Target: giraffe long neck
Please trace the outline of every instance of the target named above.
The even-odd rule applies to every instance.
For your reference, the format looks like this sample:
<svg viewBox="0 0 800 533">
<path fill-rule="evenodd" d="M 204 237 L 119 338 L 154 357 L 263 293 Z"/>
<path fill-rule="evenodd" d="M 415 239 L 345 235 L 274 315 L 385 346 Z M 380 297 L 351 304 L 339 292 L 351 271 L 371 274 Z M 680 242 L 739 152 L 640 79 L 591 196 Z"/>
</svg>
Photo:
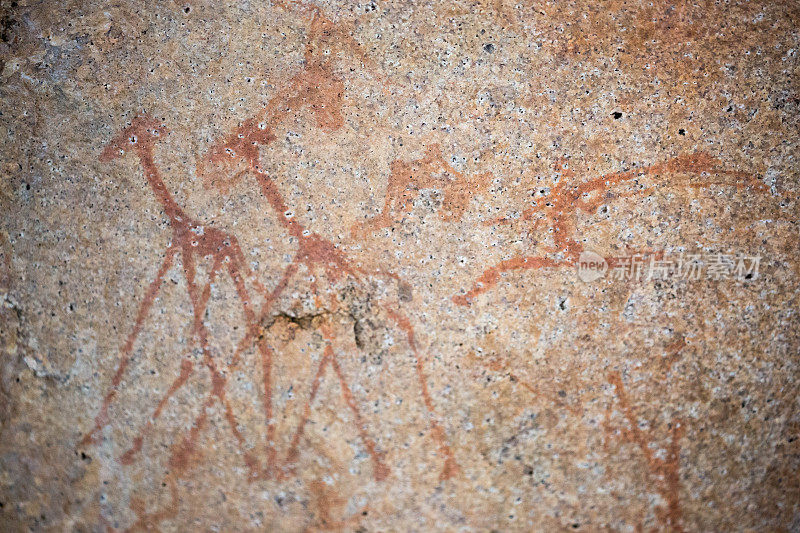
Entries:
<svg viewBox="0 0 800 533">
<path fill-rule="evenodd" d="M 152 149 L 152 145 L 141 145 L 137 151 L 139 157 L 147 180 L 156 197 L 161 204 L 165 212 L 173 223 L 186 220 L 185 214 L 175 201 L 162 179 L 153 159 Z"/>
<path fill-rule="evenodd" d="M 299 239 L 303 239 L 304 226 L 291 216 L 288 215 L 289 209 L 275 184 L 272 181 L 263 171 L 256 166 L 254 166 L 256 178 L 260 186 L 265 197 L 277 215 L 280 223 L 289 231 L 291 235 Z"/>
</svg>

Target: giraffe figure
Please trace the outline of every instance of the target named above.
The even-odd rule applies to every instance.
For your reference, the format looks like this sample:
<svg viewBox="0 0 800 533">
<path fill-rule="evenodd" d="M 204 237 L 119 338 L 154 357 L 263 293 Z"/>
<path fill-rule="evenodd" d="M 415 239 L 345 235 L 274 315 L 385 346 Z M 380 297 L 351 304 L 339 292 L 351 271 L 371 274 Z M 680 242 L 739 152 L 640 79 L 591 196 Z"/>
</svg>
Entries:
<svg viewBox="0 0 800 533">
<path fill-rule="evenodd" d="M 274 309 L 274 304 L 303 266 L 308 272 L 321 271 L 330 282 L 335 283 L 349 277 L 361 283 L 369 273 L 351 262 L 344 253 L 323 237 L 309 230 L 295 218 L 288 215 L 290 211 L 278 187 L 259 164 L 258 146 L 272 142 L 275 138 L 263 124 L 248 121 L 221 144 L 210 150 L 205 159 L 198 167 L 201 174 L 210 166 L 219 166 L 227 160 L 235 166 L 240 165 L 243 158 L 247 165 L 245 169 L 239 171 L 238 175 L 250 174 L 254 176 L 264 196 L 270 204 L 279 222 L 297 243 L 298 248 L 290 265 L 286 268 L 267 301 L 264 305 L 257 321 L 266 321 Z M 415 366 L 425 407 L 428 412 L 432 434 L 445 460 L 442 478 L 451 478 L 457 471 L 457 466 L 445 434 L 434 413 L 433 401 L 429 392 L 422 358 L 418 351 L 411 323 L 401 311 L 382 304 L 381 306 L 393 322 L 403 331 L 415 357 Z M 305 409 L 305 415 L 292 440 L 292 446 L 281 468 L 286 476 L 297 456 L 297 447 L 320 382 L 328 364 L 334 369 L 347 404 L 359 422 L 361 416 L 330 345 L 332 338 L 323 333 L 327 344 L 324 355 L 320 362 Z M 267 421 L 268 463 L 275 465 L 281 464 L 276 458 L 276 451 L 272 445 L 275 430 L 272 421 L 271 377 L 273 350 L 269 349 L 262 365 L 265 392 L 264 409 Z M 374 474 L 377 480 L 387 477 L 388 469 L 364 432 L 361 437 L 373 459 Z M 237 351 L 233 361 L 238 363 L 240 354 L 253 338 L 248 335 Z M 329 102 L 318 104 L 321 109 L 333 104 Z M 394 274 L 378 272 L 394 279 L 398 279 Z M 298 98 L 293 102 L 305 102 Z"/>
<path fill-rule="evenodd" d="M 332 284 L 346 278 L 362 283 L 370 273 L 355 265 L 331 242 L 307 228 L 293 216 L 278 187 L 260 163 L 259 147 L 268 145 L 277 139 L 271 127 L 308 108 L 322 132 L 331 133 L 343 127 L 344 82 L 334 71 L 331 60 L 319 50 L 343 42 L 352 47 L 352 40 L 318 10 L 309 8 L 307 15 L 310 19 L 309 37 L 304 56 L 304 68 L 292 77 L 286 85 L 290 90 L 279 92 L 262 111 L 244 122 L 232 133 L 211 148 L 197 164 L 197 172 L 209 185 L 224 191 L 235 181 L 246 175 L 252 175 L 282 227 L 297 243 L 298 248 L 291 263 L 286 269 L 262 308 L 257 322 L 267 321 L 279 296 L 284 292 L 302 266 L 309 272 L 322 272 Z M 415 368 L 432 435 L 445 462 L 440 478 L 447 479 L 457 474 L 458 468 L 444 431 L 435 414 L 433 401 L 428 388 L 423 359 L 419 351 L 411 322 L 399 308 L 380 304 L 387 315 L 404 334 L 415 358 Z M 303 412 L 309 413 L 320 382 L 328 366 L 333 368 L 348 407 L 353 411 L 362 439 L 373 460 L 373 473 L 376 480 L 385 478 L 389 471 L 364 429 L 362 418 L 332 349 L 330 333 L 322 330 L 327 346 L 320 362 Z M 274 437 L 271 378 L 273 350 L 266 348 L 261 369 L 264 377 L 264 409 L 267 422 L 267 456 L 269 465 L 281 465 L 277 476 L 285 476 L 291 473 L 305 425 L 306 414 L 295 432 L 289 452 L 284 461 L 277 461 L 277 453 L 272 444 Z M 239 346 L 233 360 L 234 364 L 240 360 L 240 355 L 253 339 L 249 334 Z M 393 273 L 378 271 L 377 274 L 400 281 Z"/>
<path fill-rule="evenodd" d="M 144 171 L 144 176 L 166 215 L 172 231 L 172 239 L 166 249 L 165 256 L 138 309 L 133 327 L 121 349 L 120 359 L 109 390 L 105 396 L 93 427 L 82 440 L 82 445 L 96 443 L 102 430 L 108 423 L 108 410 L 117 393 L 124 374 L 131 361 L 133 348 L 156 297 L 159 293 L 166 274 L 173 265 L 176 256 L 180 256 L 182 270 L 193 312 L 193 331 L 202 352 L 202 363 L 210 372 L 212 388 L 205 405 L 210 406 L 216 401 L 220 403 L 249 468 L 255 468 L 255 457 L 244 449 L 244 440 L 237 427 L 235 416 L 225 394 L 226 376 L 218 367 L 211 352 L 208 331 L 204 323 L 204 316 L 210 295 L 210 287 L 221 271 L 226 271 L 233 282 L 242 305 L 249 333 L 255 331 L 254 313 L 245 281 L 251 274 L 245 264 L 245 259 L 235 237 L 217 228 L 210 228 L 191 218 L 176 202 L 166 186 L 154 161 L 153 152 L 155 143 L 169 131 L 164 125 L 147 116 L 139 116 L 110 142 L 100 156 L 100 161 L 107 162 L 130 152 L 137 156 Z M 127 465 L 141 449 L 144 437 L 151 429 L 153 423 L 160 415 L 170 397 L 184 385 L 194 370 L 192 359 L 184 358 L 181 363 L 181 371 L 157 406 L 142 431 L 134 440 L 134 444 L 119 460 Z M 197 264 L 208 258 L 212 261 L 207 281 L 202 287 L 197 280 Z M 205 408 L 200 420 L 195 421 L 197 427 L 205 423 Z"/>
<path fill-rule="evenodd" d="M 169 220 L 174 235 L 164 258 L 139 307 L 133 329 L 122 347 L 120 361 L 91 431 L 83 438 L 83 445 L 96 442 L 102 429 L 108 424 L 108 413 L 131 359 L 133 347 L 166 275 L 179 253 L 193 309 L 194 327 L 213 386 L 186 436 L 172 446 L 168 472 L 161 483 L 168 488 L 172 500 L 163 508 L 148 512 L 143 501 L 132 498 L 130 506 L 137 518 L 130 530 L 153 530 L 162 520 L 178 514 L 178 482 L 187 472 L 198 454 L 195 443 L 208 425 L 208 409 L 218 402 L 222 407 L 252 480 L 261 479 L 285 479 L 293 474 L 305 428 L 325 372 L 332 370 L 347 408 L 352 411 L 357 432 L 371 458 L 375 480 L 387 479 L 390 469 L 367 430 L 366 424 L 333 347 L 335 337 L 326 323 L 318 327 L 324 341 L 324 350 L 302 409 L 303 415 L 283 458 L 276 451 L 272 398 L 272 373 L 274 350 L 266 341 L 261 324 L 268 324 L 279 300 L 301 268 L 324 274 L 331 284 L 348 278 L 361 282 L 371 273 L 355 265 L 332 242 L 309 230 L 292 216 L 279 188 L 259 164 L 259 147 L 276 141 L 271 125 L 286 120 L 293 112 L 307 108 L 323 132 L 334 132 L 343 126 L 344 81 L 336 75 L 323 47 L 343 42 L 370 69 L 370 62 L 349 34 L 316 8 L 301 5 L 301 14 L 310 20 L 309 35 L 302 68 L 260 113 L 255 114 L 198 161 L 197 172 L 207 185 L 223 191 L 243 176 L 252 174 L 283 229 L 298 244 L 293 260 L 270 291 L 253 279 L 253 284 L 265 298 L 260 310 L 255 311 L 244 281 L 251 276 L 235 237 L 217 229 L 207 228 L 190 217 L 177 205 L 164 183 L 153 158 L 154 144 L 168 131 L 164 125 L 147 117 L 138 117 L 108 145 L 100 159 L 107 162 L 132 150 L 139 158 L 147 180 Z M 261 358 L 264 394 L 262 406 L 266 423 L 266 459 L 264 467 L 246 446 L 225 393 L 226 378 L 211 355 L 208 332 L 202 320 L 210 295 L 210 285 L 221 271 L 227 272 L 234 283 L 248 325 L 225 371 L 233 371 L 242 361 L 243 352 L 255 344 Z M 382 304 L 387 316 L 402 331 L 415 358 L 415 368 L 431 433 L 445 462 L 439 478 L 448 479 L 459 471 L 444 431 L 435 414 L 423 362 L 410 320 L 398 309 Z M 184 358 L 179 374 L 159 403 L 132 447 L 119 458 L 122 464 L 132 463 L 142 447 L 143 440 L 171 396 L 185 384 L 195 369 L 193 361 Z M 195 262 L 210 257 L 213 263 L 206 284 L 202 287 L 196 282 Z M 401 282 L 394 273 L 377 271 L 380 275 Z M 317 306 L 324 305 L 313 285 Z"/>
</svg>

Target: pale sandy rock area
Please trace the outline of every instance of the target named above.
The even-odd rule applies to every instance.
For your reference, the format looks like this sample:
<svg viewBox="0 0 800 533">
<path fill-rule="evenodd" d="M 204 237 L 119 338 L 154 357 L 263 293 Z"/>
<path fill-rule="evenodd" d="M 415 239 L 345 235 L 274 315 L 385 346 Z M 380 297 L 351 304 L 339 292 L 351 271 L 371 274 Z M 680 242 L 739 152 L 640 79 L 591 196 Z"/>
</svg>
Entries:
<svg viewBox="0 0 800 533">
<path fill-rule="evenodd" d="M 415 2 L 5 1 L 0 18 L 0 530 L 15 531 L 800 531 L 800 235 L 799 230 L 800 8 L 795 2 L 481 1 Z"/>
</svg>

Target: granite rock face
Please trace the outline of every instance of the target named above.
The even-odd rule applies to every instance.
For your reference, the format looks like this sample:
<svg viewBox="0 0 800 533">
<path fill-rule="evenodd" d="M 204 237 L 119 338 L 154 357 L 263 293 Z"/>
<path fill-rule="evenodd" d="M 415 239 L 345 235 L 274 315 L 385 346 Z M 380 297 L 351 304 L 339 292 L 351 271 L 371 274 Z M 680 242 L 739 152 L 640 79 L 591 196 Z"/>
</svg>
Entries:
<svg viewBox="0 0 800 533">
<path fill-rule="evenodd" d="M 3 2 L 0 23 L 0 522 L 5 530 L 545 531 L 549 530 L 800 531 L 800 361 L 798 184 L 800 8 L 786 2 L 376 2 L 116 2 Z"/>
</svg>

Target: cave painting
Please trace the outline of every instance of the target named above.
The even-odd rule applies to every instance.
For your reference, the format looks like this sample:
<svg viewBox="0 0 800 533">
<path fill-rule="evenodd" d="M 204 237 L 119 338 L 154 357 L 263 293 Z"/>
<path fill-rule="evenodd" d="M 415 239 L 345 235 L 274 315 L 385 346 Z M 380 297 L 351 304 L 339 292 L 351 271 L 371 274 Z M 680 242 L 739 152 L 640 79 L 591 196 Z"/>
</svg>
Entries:
<svg viewBox="0 0 800 533">
<path fill-rule="evenodd" d="M 306 425 L 322 380 L 331 373 L 353 418 L 353 429 L 372 459 L 372 475 L 377 482 L 386 479 L 392 470 L 369 433 L 369 424 L 338 360 L 343 356 L 334 350 L 332 329 L 323 322 L 316 326 L 325 343 L 304 404 L 302 417 L 290 440 L 289 450 L 282 454 L 276 449 L 272 389 L 274 350 L 264 339 L 263 327 L 279 310 L 275 305 L 297 277 L 315 274 L 333 284 L 346 278 L 355 283 L 365 283 L 372 274 L 402 283 L 396 275 L 388 272 L 368 272 L 352 263 L 345 253 L 293 217 L 279 188 L 259 164 L 259 148 L 276 140 L 272 128 L 295 113 L 308 112 L 322 132 L 341 129 L 344 82 L 334 74 L 324 54 L 316 53 L 321 41 L 339 36 L 335 27 L 317 10 L 310 10 L 309 40 L 303 69 L 288 81 L 289 90 L 274 98 L 265 108 L 208 151 L 198 162 L 197 172 L 209 186 L 223 190 L 246 175 L 253 177 L 288 237 L 292 237 L 297 246 L 293 259 L 272 288 L 263 285 L 247 265 L 235 235 L 203 224 L 181 209 L 167 187 L 153 157 L 157 141 L 169 133 L 165 124 L 146 115 L 138 116 L 103 149 L 100 160 L 107 163 L 128 153 L 137 156 L 146 180 L 168 220 L 173 236 L 138 308 L 132 329 L 122 346 L 116 368 L 93 425 L 81 442 L 85 447 L 102 441 L 104 428 L 110 424 L 109 411 L 132 359 L 132 352 L 170 269 L 179 258 L 193 313 L 192 330 L 212 385 L 188 433 L 172 446 L 163 484 L 171 493 L 171 502 L 164 508 L 152 511 L 140 500 L 132 497 L 130 507 L 138 518 L 130 530 L 151 529 L 178 512 L 177 483 L 203 455 L 197 444 L 200 434 L 208 428 L 209 407 L 219 404 L 251 479 L 284 479 L 293 475 Z M 262 404 L 267 440 L 262 454 L 248 448 L 228 396 L 229 372 L 240 363 L 243 352 L 253 344 L 258 348 L 263 382 Z M 224 354 L 214 353 L 205 317 L 214 280 L 226 273 L 233 284 L 244 315 L 244 334 L 227 366 L 219 366 Z M 425 355 L 419 347 L 411 320 L 397 304 L 381 303 L 380 307 L 400 333 L 414 357 L 417 381 L 432 437 L 442 461 L 440 477 L 443 481 L 456 475 L 458 468 L 443 428 L 436 414 L 425 371 Z M 117 460 L 125 466 L 139 459 L 144 442 L 169 401 L 187 382 L 197 368 L 189 357 L 182 359 L 179 374 L 153 408 L 152 414 L 131 445 Z M 333 314 L 338 304 L 334 297 L 325 302 L 314 284 L 315 304 Z M 198 266 L 210 263 L 204 283 L 198 283 Z M 265 300 L 257 310 L 249 284 Z"/>
<path fill-rule="evenodd" d="M 314 295 L 316 308 L 335 314 L 339 305 L 335 298 L 325 299 L 317 284 L 321 279 L 332 286 L 345 280 L 363 286 L 373 277 L 403 283 L 399 276 L 387 270 L 367 270 L 357 264 L 341 249 L 303 224 L 292 212 L 281 190 L 260 162 L 260 148 L 276 141 L 275 127 L 301 113 L 313 121 L 322 133 L 344 128 L 345 82 L 333 67 L 331 56 L 320 51 L 324 47 L 343 47 L 372 72 L 375 68 L 346 30 L 326 17 L 321 10 L 301 4 L 278 4 L 298 9 L 309 25 L 303 66 L 266 105 L 198 158 L 197 173 L 209 188 L 223 192 L 241 180 L 252 179 L 270 207 L 270 212 L 295 247 L 293 258 L 271 287 L 261 282 L 247 264 L 237 238 L 231 233 L 204 225 L 178 205 L 165 184 L 153 155 L 158 141 L 169 133 L 165 124 L 145 115 L 137 117 L 105 147 L 100 157 L 106 163 L 128 154 L 137 156 L 145 178 L 167 218 L 173 236 L 138 307 L 130 332 L 122 345 L 117 366 L 94 423 L 81 442 L 86 446 L 99 442 L 109 421 L 109 407 L 116 399 L 135 346 L 168 272 L 179 260 L 192 310 L 192 332 L 211 382 L 201 410 L 188 431 L 169 451 L 169 470 L 162 483 L 171 493 L 171 503 L 161 510 L 148 510 L 142 501 L 133 497 L 129 505 L 138 518 L 131 529 L 151 529 L 178 512 L 177 483 L 203 455 L 196 441 L 209 424 L 207 407 L 219 405 L 251 479 L 286 479 L 294 475 L 306 425 L 323 379 L 333 379 L 353 420 L 352 428 L 370 457 L 373 478 L 379 482 L 390 477 L 392 468 L 370 431 L 370 421 L 361 408 L 348 376 L 339 361 L 346 355 L 335 350 L 336 335 L 325 320 L 313 324 L 323 343 L 298 425 L 294 430 L 287 450 L 277 450 L 273 385 L 276 348 L 265 341 L 264 326 L 278 313 L 280 296 L 289 293 L 298 278 L 314 276 Z M 577 210 L 591 215 L 611 199 L 647 193 L 650 187 L 615 194 L 612 189 L 643 177 L 680 176 L 691 178 L 678 185 L 694 187 L 717 185 L 752 186 L 760 191 L 764 186 L 748 175 L 723 168 L 720 161 L 702 152 L 680 156 L 650 166 L 601 176 L 582 181 L 562 160 L 556 163 L 562 177 L 549 193 L 516 217 L 500 217 L 486 223 L 494 225 L 525 225 L 528 232 L 551 229 L 551 244 L 538 246 L 535 254 L 515 256 L 486 269 L 464 293 L 451 297 L 456 304 L 466 307 L 499 282 L 503 272 L 573 266 L 584 248 L 575 233 L 572 217 Z M 424 189 L 438 189 L 444 197 L 439 215 L 444 222 L 460 220 L 474 195 L 486 190 L 491 175 L 460 173 L 447 162 L 439 145 L 430 145 L 421 158 L 392 162 L 381 212 L 350 228 L 353 237 L 363 239 L 396 223 L 412 210 L 414 201 Z M 666 526 L 679 530 L 681 518 L 678 497 L 679 442 L 684 427 L 677 420 L 672 423 L 672 443 L 665 459 L 655 458 L 647 445 L 652 439 L 637 428 L 636 415 L 618 374 L 608 376 L 630 428 L 607 431 L 639 446 L 666 506 L 661 515 Z M 414 370 L 430 433 L 440 461 L 440 479 L 448 480 L 460 471 L 429 390 L 424 349 L 419 345 L 412 320 L 397 301 L 377 304 L 400 334 L 415 361 Z M 261 406 L 267 436 L 264 450 L 248 449 L 228 397 L 230 371 L 240 364 L 244 351 L 255 346 L 261 365 Z M 244 335 L 230 358 L 214 351 L 205 318 L 214 280 L 226 274 L 232 283 L 244 317 Z M 143 444 L 170 400 L 197 370 L 197 363 L 186 357 L 167 392 L 153 406 L 152 415 L 118 460 L 124 466 L 141 459 Z M 351 521 L 332 516 L 324 501 L 320 506 L 322 527 L 343 527 Z M 517 380 L 507 361 L 498 358 L 488 363 L 490 370 L 505 372 Z M 576 415 L 577 408 L 556 398 L 553 403 Z M 204 283 L 197 280 L 199 264 L 208 264 Z M 314 486 L 322 501 L 327 499 L 322 486 Z M 259 307 L 255 303 L 257 294 L 264 301 Z M 386 83 L 377 72 L 374 79 Z"/>
<path fill-rule="evenodd" d="M 528 233 L 534 234 L 538 231 L 552 234 L 552 244 L 540 246 L 542 255 L 518 255 L 500 262 L 484 271 L 467 291 L 453 296 L 454 303 L 464 306 L 470 305 L 477 297 L 495 287 L 504 273 L 519 270 L 532 270 L 548 268 L 574 267 L 584 247 L 575 233 L 573 218 L 577 211 L 594 215 L 602 205 L 614 199 L 642 195 L 655 189 L 653 185 L 630 191 L 615 192 L 614 189 L 643 178 L 679 176 L 683 179 L 672 179 L 668 185 L 702 189 L 713 185 L 732 186 L 740 189 L 748 186 L 758 191 L 763 191 L 767 188 L 750 174 L 723 168 L 721 161 L 705 153 L 700 152 L 676 157 L 663 162 L 640 168 L 603 175 L 581 181 L 565 160 L 559 160 L 553 165 L 562 176 L 556 185 L 533 205 L 525 208 L 518 217 L 502 216 L 489 221 L 488 225 L 523 225 Z M 613 263 L 615 258 L 607 258 Z"/>
<path fill-rule="evenodd" d="M 611 421 L 613 404 L 609 404 L 604 424 L 607 437 L 606 445 L 611 446 L 613 440 L 623 443 L 628 443 L 636 445 L 643 457 L 647 475 L 653 486 L 667 505 L 656 507 L 657 517 L 667 531 L 682 531 L 680 500 L 679 496 L 680 488 L 680 441 L 685 431 L 685 427 L 680 419 L 675 417 L 668 423 L 669 443 L 663 456 L 658 455 L 653 445 L 658 440 L 651 429 L 642 429 L 639 418 L 631 400 L 626 391 L 622 377 L 618 372 L 613 372 L 608 375 L 608 381 L 614 388 L 619 406 L 625 421 L 624 425 L 614 426 Z"/>
<path fill-rule="evenodd" d="M 436 189 L 442 191 L 443 198 L 440 216 L 444 221 L 458 221 L 469 206 L 470 201 L 475 194 L 485 191 L 491 178 L 489 173 L 473 176 L 460 173 L 444 160 L 440 145 L 434 144 L 427 147 L 425 155 L 421 158 L 408 162 L 400 160 L 393 161 L 385 195 L 384 205 L 380 214 L 363 223 L 355 225 L 352 229 L 354 236 L 362 236 L 388 227 L 401 220 L 404 215 L 412 211 L 414 201 L 424 189 Z"/>
</svg>

